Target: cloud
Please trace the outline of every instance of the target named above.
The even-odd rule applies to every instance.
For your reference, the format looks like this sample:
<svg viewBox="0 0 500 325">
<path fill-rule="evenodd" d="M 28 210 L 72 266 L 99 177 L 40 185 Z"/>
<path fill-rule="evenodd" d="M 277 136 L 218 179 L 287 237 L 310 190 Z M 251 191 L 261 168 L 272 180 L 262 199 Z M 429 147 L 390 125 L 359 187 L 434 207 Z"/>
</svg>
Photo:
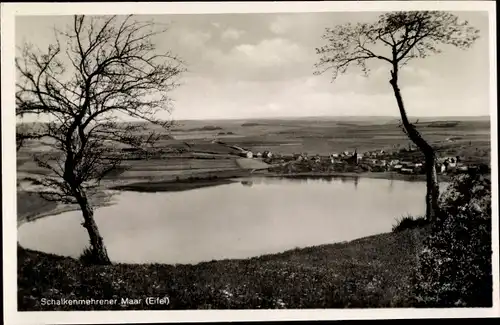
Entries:
<svg viewBox="0 0 500 325">
<path fill-rule="evenodd" d="M 305 50 L 299 45 L 288 40 L 280 38 L 276 38 L 274 39 L 265 39 L 255 45 L 249 44 L 242 44 L 237 46 L 231 50 L 230 55 L 251 62 L 256 65 L 264 66 L 285 64 L 289 62 L 301 62 L 307 55 Z"/>
<path fill-rule="evenodd" d="M 181 45 L 187 48 L 198 49 L 204 46 L 212 37 L 211 32 L 202 31 L 188 30 L 184 29 L 177 32 L 179 33 L 177 35 Z"/>
<path fill-rule="evenodd" d="M 292 22 L 289 19 L 282 16 L 278 16 L 274 21 L 272 21 L 269 27 L 271 31 L 275 34 L 281 35 L 286 33 L 292 26 Z"/>
<path fill-rule="evenodd" d="M 346 73 L 338 76 L 334 82 L 330 83 L 329 87 L 340 92 L 351 90 L 357 93 L 364 94 L 375 94 L 384 93 L 388 91 L 392 91 L 389 81 L 390 77 L 390 66 L 386 64 L 380 64 L 371 70 L 368 76 L 363 75 L 359 69 L 353 68 Z M 439 85 L 445 82 L 441 76 L 431 70 L 423 68 L 418 68 L 410 66 L 405 66 L 400 70 L 399 77 L 399 84 L 400 88 L 405 89 L 408 87 L 423 86 L 441 91 Z M 324 80 L 323 84 L 327 84 L 331 75 L 327 72 L 319 78 Z"/>
<path fill-rule="evenodd" d="M 225 51 L 220 48 L 210 47 L 206 47 L 203 54 L 204 59 L 208 61 L 204 66 L 209 68 L 206 72 L 217 78 L 229 78 L 233 80 L 263 80 L 286 79 L 294 76 L 312 73 L 310 68 L 307 64 L 310 59 L 310 55 L 308 49 L 286 39 L 278 38 L 264 39 L 255 44 L 246 43 L 237 45 L 230 48 Z"/>
<path fill-rule="evenodd" d="M 375 106 L 380 114 L 396 113 L 394 100 L 390 93 L 372 95 L 356 93 L 348 90 L 341 92 L 332 89 L 329 83 L 324 84 L 313 76 L 285 80 L 265 81 L 244 81 L 214 80 L 210 78 L 194 77 L 186 82 L 186 88 L 178 91 L 176 96 L 177 100 L 176 110 L 174 112 L 175 118 L 221 118 L 291 116 L 337 115 L 359 115 L 371 113 Z M 192 89 L 200 89 L 198 96 L 192 96 Z"/>
<path fill-rule="evenodd" d="M 263 117 L 298 116 L 356 116 L 367 115 L 398 116 L 399 112 L 391 87 L 387 86 L 384 91 L 369 93 L 358 91 L 358 87 L 354 85 L 350 88 L 338 88 L 327 80 L 316 76 L 297 77 L 284 80 L 259 81 L 255 80 L 216 80 L 209 77 L 194 76 L 190 80 L 186 80 L 186 87 L 176 94 L 176 108 L 173 115 L 177 118 L 240 118 Z M 431 91 L 424 85 L 402 87 L 406 106 L 409 115 L 450 116 L 460 113 L 472 112 L 476 114 L 488 114 L 488 103 L 481 94 L 464 98 L 463 96 L 453 97 L 443 93 L 437 89 Z M 192 89 L 198 89 L 197 96 L 192 96 Z M 467 107 L 474 107 L 477 111 L 466 110 Z"/>
<path fill-rule="evenodd" d="M 433 80 L 437 79 L 441 79 L 440 74 L 434 74 L 428 69 L 420 68 L 413 66 L 407 65 L 409 66 L 404 66 L 401 70 L 400 75 L 400 79 L 404 79 L 405 83 L 414 84 L 425 84 Z"/>
<path fill-rule="evenodd" d="M 245 32 L 246 31 L 236 29 L 234 28 L 229 28 L 225 30 L 224 31 L 221 35 L 221 39 L 226 40 L 236 40 L 240 38 Z"/>
</svg>

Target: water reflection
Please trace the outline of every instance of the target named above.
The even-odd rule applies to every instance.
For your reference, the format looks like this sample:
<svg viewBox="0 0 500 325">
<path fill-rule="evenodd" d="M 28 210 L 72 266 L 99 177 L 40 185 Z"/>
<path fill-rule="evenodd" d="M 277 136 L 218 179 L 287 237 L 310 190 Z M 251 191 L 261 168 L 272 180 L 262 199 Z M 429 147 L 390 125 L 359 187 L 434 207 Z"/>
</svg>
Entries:
<svg viewBox="0 0 500 325">
<path fill-rule="evenodd" d="M 295 176 L 286 176 L 264 177 L 252 177 L 251 180 L 247 179 L 244 179 L 239 182 L 243 185 L 256 184 L 256 185 L 265 184 L 271 185 L 274 184 L 280 184 L 284 182 L 295 183 L 300 183 L 304 184 L 313 182 L 316 183 L 341 183 L 345 184 L 347 183 L 351 183 L 355 185 L 355 188 L 359 184 L 361 177 L 355 176 L 305 176 L 297 175 Z"/>
<path fill-rule="evenodd" d="M 251 181 L 245 180 L 247 181 L 241 181 L 241 184 L 244 186 L 251 187 L 253 186 L 253 182 Z"/>
<path fill-rule="evenodd" d="M 96 210 L 95 217 L 112 260 L 118 262 L 141 263 L 159 262 L 166 263 L 195 263 L 214 259 L 235 258 L 244 258 L 283 251 L 289 249 L 349 240 L 390 231 L 396 218 L 406 214 L 421 215 L 426 211 L 422 200 L 414 198 L 425 196 L 425 183 L 392 180 L 334 176 L 324 177 L 267 178 L 263 177 L 237 179 L 238 182 L 180 192 L 122 192 L 116 196 L 116 204 Z M 22 225 L 19 229 L 18 240 L 23 247 L 61 255 L 77 257 L 88 243 L 88 235 L 80 224 L 81 212 L 68 212 Z"/>
</svg>

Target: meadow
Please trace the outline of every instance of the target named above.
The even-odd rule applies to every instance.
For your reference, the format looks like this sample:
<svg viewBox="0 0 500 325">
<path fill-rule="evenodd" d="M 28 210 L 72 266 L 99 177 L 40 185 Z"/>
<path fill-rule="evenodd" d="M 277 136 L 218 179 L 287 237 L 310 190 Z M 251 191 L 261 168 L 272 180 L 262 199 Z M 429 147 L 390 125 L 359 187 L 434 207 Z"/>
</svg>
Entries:
<svg viewBox="0 0 500 325">
<path fill-rule="evenodd" d="M 397 118 L 339 118 L 267 119 L 246 121 L 242 120 L 197 121 L 179 121 L 180 127 L 176 127 L 173 132 L 174 138 L 186 136 L 194 131 L 192 129 L 214 126 L 219 129 L 211 131 L 203 131 L 197 139 L 193 138 L 185 141 L 201 149 L 209 144 L 205 143 L 216 137 L 229 144 L 238 144 L 255 152 L 267 150 L 287 154 L 306 152 L 313 154 L 327 155 L 333 152 L 352 151 L 356 149 L 360 152 L 377 149 L 386 150 L 407 146 L 409 141 L 400 127 Z M 475 147 L 481 150 L 489 149 L 490 131 L 489 118 L 479 119 L 449 118 L 441 120 L 414 119 L 419 120 L 416 126 L 426 139 L 446 153 L 452 148 L 458 152 L 467 153 L 469 149 L 476 153 Z M 217 135 L 224 132 L 226 135 Z"/>
</svg>

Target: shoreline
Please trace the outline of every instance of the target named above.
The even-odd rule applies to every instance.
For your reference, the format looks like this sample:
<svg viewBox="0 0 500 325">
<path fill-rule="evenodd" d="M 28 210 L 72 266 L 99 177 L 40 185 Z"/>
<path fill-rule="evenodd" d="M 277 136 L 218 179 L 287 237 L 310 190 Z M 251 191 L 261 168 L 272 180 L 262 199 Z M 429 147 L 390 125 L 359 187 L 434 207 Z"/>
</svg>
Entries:
<svg viewBox="0 0 500 325">
<path fill-rule="evenodd" d="M 148 193 L 157 192 L 176 192 L 234 183 L 238 179 L 250 177 L 293 178 L 319 178 L 323 177 L 356 178 L 372 178 L 393 179 L 391 173 L 342 173 L 336 172 L 324 173 L 310 172 L 306 173 L 282 174 L 269 172 L 249 174 L 247 170 L 243 170 L 239 173 L 235 173 L 232 169 L 230 174 L 225 174 L 223 172 L 221 177 L 214 176 L 213 173 L 198 173 L 194 178 L 178 179 L 163 179 L 159 181 L 146 180 L 142 179 L 130 179 L 125 184 L 112 180 L 108 180 L 101 185 L 101 189 L 94 199 L 93 206 L 94 210 L 115 204 L 113 199 L 114 195 L 124 191 L 144 192 Z M 45 217 L 55 216 L 66 212 L 79 211 L 80 207 L 75 204 L 61 204 L 57 203 L 52 209 L 48 210 L 34 208 L 29 212 L 17 217 L 17 229 L 26 223 L 34 222 Z M 410 180 L 405 179 L 409 181 L 420 181 L 419 179 Z M 412 176 L 410 175 L 404 175 L 398 174 L 401 176 Z M 18 246 L 23 248 L 18 242 Z"/>
<path fill-rule="evenodd" d="M 112 184 L 102 185 L 102 191 L 108 191 L 119 192 L 123 191 L 146 192 L 176 192 L 233 183 L 235 179 L 253 177 L 288 178 L 316 178 L 327 177 L 350 178 L 363 178 L 395 180 L 414 182 L 425 182 L 426 175 L 408 175 L 391 172 L 381 172 L 377 173 L 371 172 L 360 173 L 350 172 L 309 172 L 289 174 L 284 174 L 271 172 L 250 174 L 246 170 L 242 170 L 241 173 L 231 173 L 231 175 L 219 177 L 215 176 L 211 173 L 204 174 L 200 173 L 196 175 L 197 179 L 184 179 L 180 180 L 170 179 L 164 179 L 160 181 L 155 181 L 140 179 L 130 179 L 124 184 L 112 185 L 113 180 L 107 180 Z M 18 228 L 25 223 L 34 221 L 46 217 L 81 209 L 76 205 L 67 205 L 57 204 L 55 208 L 49 211 L 37 212 L 37 209 L 16 219 Z M 112 199 L 115 193 L 106 193 L 106 195 L 97 197 L 96 201 L 93 206 L 96 209 L 115 204 Z M 440 175 L 440 182 L 447 182 L 452 178 L 448 175 Z"/>
<path fill-rule="evenodd" d="M 303 177 L 305 178 L 310 177 L 319 177 L 360 178 L 369 178 L 378 179 L 397 180 L 408 181 L 410 182 L 415 181 L 419 182 L 422 181 L 426 182 L 426 175 L 424 174 L 411 175 L 395 173 L 396 172 L 365 172 L 361 173 L 351 172 L 303 172 L 305 173 L 283 174 L 276 173 L 272 173 L 264 176 L 273 177 L 298 178 Z M 447 175 L 439 175 L 438 179 L 442 182 L 447 182 L 452 178 Z"/>
<path fill-rule="evenodd" d="M 40 304 L 41 298 L 68 299 L 76 296 L 86 299 L 101 293 L 88 292 L 82 284 L 92 283 L 109 289 L 101 298 L 126 297 L 133 299 L 144 298 L 144 288 L 153 288 L 148 296 L 170 296 L 172 305 L 164 306 L 150 306 L 146 304 L 136 304 L 124 306 L 114 306 L 104 305 L 92 310 L 137 310 L 162 309 L 188 310 L 201 309 L 239 309 L 314 308 L 371 307 L 375 304 L 380 307 L 412 307 L 411 290 L 411 271 L 417 262 L 414 252 L 419 250 L 427 233 L 426 229 L 413 229 L 395 233 L 384 233 L 355 239 L 351 241 L 324 244 L 286 250 L 279 253 L 265 254 L 249 258 L 215 260 L 193 264 L 144 263 L 140 264 L 116 263 L 109 265 L 83 265 L 78 259 L 26 249 L 18 245 L 18 295 L 23 298 L 19 305 L 21 311 L 91 310 L 86 307 L 44 305 Z M 47 279 L 35 275 L 46 269 L 54 276 Z M 318 279 L 322 279 L 324 284 L 318 288 Z M 359 284 L 353 292 L 352 282 Z M 401 250 L 401 245 L 405 245 L 410 250 Z M 312 289 L 315 294 L 308 296 Z"/>
<path fill-rule="evenodd" d="M 21 227 L 25 223 L 33 222 L 46 217 L 55 216 L 67 212 L 75 211 L 79 211 L 80 207 L 76 204 L 56 204 L 54 208 L 50 210 L 46 211 L 39 211 L 43 209 L 34 209 L 34 211 L 30 213 L 25 213 L 21 216 L 17 215 L 17 228 Z M 92 206 L 94 210 L 103 207 L 110 206 L 115 204 L 112 199 L 114 194 L 110 193 L 106 193 L 106 195 L 101 195 L 96 198 Z"/>
<path fill-rule="evenodd" d="M 53 254 L 25 248 L 17 242 L 18 297 L 22 297 L 18 308 L 23 311 L 114 310 L 140 310 L 163 309 L 185 310 L 208 309 L 232 309 L 323 308 L 371 307 L 375 304 L 380 307 L 412 307 L 411 271 L 418 262 L 414 252 L 419 250 L 427 234 L 427 229 L 409 229 L 401 232 L 384 232 L 347 240 L 287 249 L 274 253 L 268 253 L 247 258 L 229 258 L 191 263 L 134 263 L 114 262 L 110 265 L 85 265 L 77 258 Z M 91 283 L 102 288 L 110 288 L 101 298 L 126 297 L 137 300 L 144 297 L 144 287 L 151 288 L 150 296 L 169 295 L 171 304 L 167 306 L 153 306 L 143 303 L 120 306 L 109 305 L 86 307 L 43 305 L 39 303 L 43 299 L 70 299 L 76 296 L 88 300 L 99 293 L 87 291 L 83 284 Z M 51 205 L 47 207 L 34 205 L 24 213 L 24 220 L 18 220 L 18 225 L 52 215 L 80 209 L 77 205 Z M 232 182 L 239 176 L 211 178 L 208 174 L 205 180 L 201 178 L 181 181 L 168 181 L 158 182 L 157 186 L 204 186 Z M 114 195 L 120 192 L 111 190 L 111 182 L 103 185 L 92 202 L 94 208 L 115 204 Z M 255 173 L 251 175 L 258 177 L 361 177 L 367 175 L 340 173 L 319 174 L 315 173 L 288 175 Z M 42 270 L 53 275 L 47 280 L 38 276 Z M 143 180 L 138 184 L 145 186 L 152 183 Z M 323 279 L 323 285 L 318 288 L 318 279 Z M 352 282 L 359 284 L 353 292 Z M 314 289 L 315 295 L 305 295 Z M 244 171 L 240 175 L 248 177 L 248 173 Z M 401 250 L 402 245 L 408 249 Z"/>
<path fill-rule="evenodd" d="M 123 191 L 146 192 L 178 192 L 213 186 L 220 185 L 230 184 L 235 182 L 230 178 L 202 178 L 202 179 L 186 181 L 186 180 L 179 181 L 175 181 L 141 182 L 136 182 L 124 185 L 117 185 L 109 188 L 113 190 Z"/>
<path fill-rule="evenodd" d="M 150 181 L 142 179 L 130 180 L 126 184 L 112 185 L 116 183 L 111 180 L 103 184 L 101 189 L 94 199 L 93 206 L 94 210 L 104 207 L 116 204 L 113 199 L 114 195 L 123 191 L 144 192 L 176 192 L 234 183 L 238 181 L 238 179 L 251 177 L 278 178 L 323 178 L 327 177 L 342 178 L 368 178 L 377 179 L 398 180 L 414 182 L 425 181 L 425 175 L 407 175 L 388 172 L 372 173 L 368 172 L 364 173 L 328 172 L 329 173 L 315 172 L 297 173 L 293 174 L 265 173 L 257 173 L 248 175 L 248 171 L 242 170 L 239 176 L 234 173 L 220 177 L 214 177 L 212 173 L 203 175 L 202 172 L 192 179 L 172 180 L 164 179 L 160 181 Z M 80 207 L 76 204 L 66 205 L 57 203 L 53 209 L 46 211 L 34 208 L 32 212 L 23 214 L 17 218 L 17 229 L 26 223 L 33 222 L 46 217 L 55 216 L 66 212 L 79 211 Z M 352 239 L 348 242 L 359 240 L 366 237 Z M 384 234 L 384 233 L 367 236 L 370 237 Z M 17 242 L 18 246 L 25 249 Z"/>
</svg>

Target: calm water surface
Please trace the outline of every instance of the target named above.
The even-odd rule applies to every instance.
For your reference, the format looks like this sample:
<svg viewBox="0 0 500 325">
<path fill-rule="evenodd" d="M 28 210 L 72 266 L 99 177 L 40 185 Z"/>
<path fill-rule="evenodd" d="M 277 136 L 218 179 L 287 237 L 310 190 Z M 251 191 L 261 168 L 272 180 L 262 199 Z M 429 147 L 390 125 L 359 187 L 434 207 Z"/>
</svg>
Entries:
<svg viewBox="0 0 500 325">
<path fill-rule="evenodd" d="M 98 209 L 94 215 L 112 260 L 118 262 L 141 263 L 145 262 L 178 263 L 194 263 L 216 259 L 244 258 L 301 247 L 344 241 L 390 231 L 395 219 L 407 214 L 420 215 L 425 211 L 424 195 L 426 183 L 378 179 L 303 179 L 253 178 L 228 184 L 180 192 L 161 192 L 153 193 L 123 192 L 116 196 L 116 205 Z M 80 212 L 74 211 L 48 217 L 20 226 L 17 239 L 23 247 L 77 258 L 88 243 L 88 235 L 81 225 L 82 219 Z"/>
</svg>

